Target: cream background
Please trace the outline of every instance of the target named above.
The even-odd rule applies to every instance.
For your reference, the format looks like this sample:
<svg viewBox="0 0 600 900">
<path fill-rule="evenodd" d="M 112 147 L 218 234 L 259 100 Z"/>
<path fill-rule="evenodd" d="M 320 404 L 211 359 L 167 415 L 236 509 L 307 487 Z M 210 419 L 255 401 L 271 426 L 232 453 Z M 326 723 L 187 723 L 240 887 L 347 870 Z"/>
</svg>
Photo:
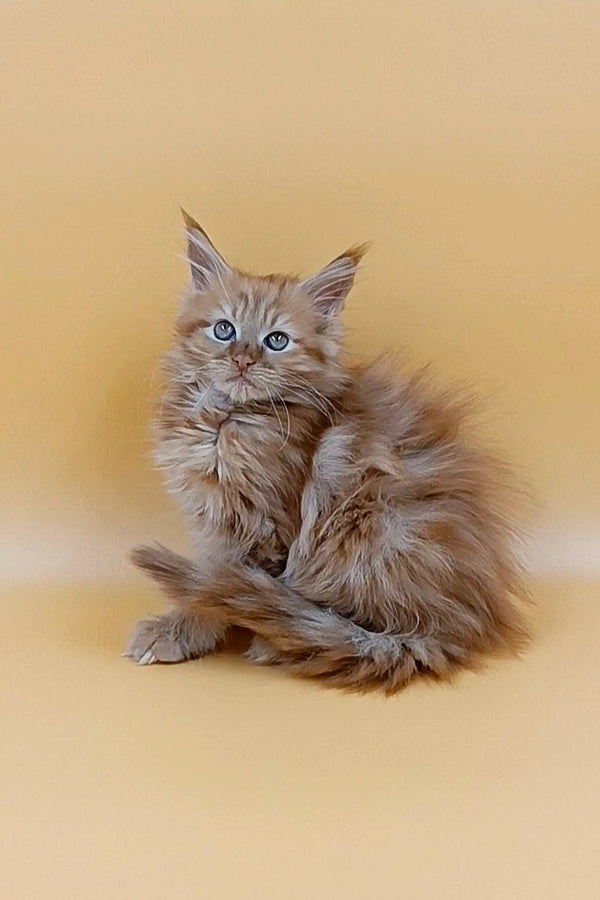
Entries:
<svg viewBox="0 0 600 900">
<path fill-rule="evenodd" d="M 421 897 L 597 897 L 597 810 L 597 577 L 600 570 L 600 321 L 598 247 L 600 216 L 600 6 L 594 2 L 349 0 L 345 3 L 256 2 L 21 0 L 0 10 L 0 293 L 2 300 L 0 577 L 7 586 L 1 684 L 8 795 L 3 897 L 360 897 L 418 892 Z M 530 481 L 539 506 L 530 557 L 542 580 L 536 588 L 538 640 L 523 664 L 504 664 L 443 692 L 417 686 L 391 702 L 326 693 L 225 657 L 176 669 L 135 670 L 117 657 L 128 623 L 159 600 L 125 563 L 129 545 L 143 538 L 183 544 L 182 526 L 148 461 L 148 421 L 178 288 L 186 280 L 178 204 L 184 204 L 232 261 L 257 270 L 314 269 L 356 240 L 375 242 L 347 311 L 351 348 L 361 356 L 391 345 L 417 364 L 432 359 L 440 376 L 471 380 L 489 397 L 485 428 Z"/>
</svg>

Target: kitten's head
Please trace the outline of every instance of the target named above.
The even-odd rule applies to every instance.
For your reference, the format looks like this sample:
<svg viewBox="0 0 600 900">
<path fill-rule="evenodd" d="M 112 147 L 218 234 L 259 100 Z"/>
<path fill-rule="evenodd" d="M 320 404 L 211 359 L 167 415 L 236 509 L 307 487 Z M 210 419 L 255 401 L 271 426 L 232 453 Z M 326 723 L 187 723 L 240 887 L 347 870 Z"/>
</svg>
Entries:
<svg viewBox="0 0 600 900">
<path fill-rule="evenodd" d="M 195 381 L 204 388 L 213 387 L 236 405 L 259 401 L 301 402 L 318 393 L 330 396 L 338 392 L 343 380 L 343 371 L 338 362 L 342 332 L 339 314 L 353 283 L 359 261 L 367 249 L 366 245 L 351 248 L 315 274 L 305 279 L 276 275 L 260 277 L 246 274 L 229 265 L 216 249 L 202 228 L 184 212 L 190 273 L 190 283 L 182 298 L 176 322 L 177 343 L 186 375 L 183 380 Z"/>
</svg>

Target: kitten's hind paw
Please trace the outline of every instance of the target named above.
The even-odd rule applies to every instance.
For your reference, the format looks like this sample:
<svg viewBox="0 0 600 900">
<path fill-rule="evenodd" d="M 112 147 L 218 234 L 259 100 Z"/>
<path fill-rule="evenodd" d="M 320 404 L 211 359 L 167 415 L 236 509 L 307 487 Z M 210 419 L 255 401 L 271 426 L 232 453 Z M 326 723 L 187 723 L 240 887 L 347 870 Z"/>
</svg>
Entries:
<svg viewBox="0 0 600 900">
<path fill-rule="evenodd" d="M 257 635 L 255 635 L 245 655 L 248 660 L 258 665 L 271 666 L 281 664 L 284 655 L 265 639 Z"/>
</svg>

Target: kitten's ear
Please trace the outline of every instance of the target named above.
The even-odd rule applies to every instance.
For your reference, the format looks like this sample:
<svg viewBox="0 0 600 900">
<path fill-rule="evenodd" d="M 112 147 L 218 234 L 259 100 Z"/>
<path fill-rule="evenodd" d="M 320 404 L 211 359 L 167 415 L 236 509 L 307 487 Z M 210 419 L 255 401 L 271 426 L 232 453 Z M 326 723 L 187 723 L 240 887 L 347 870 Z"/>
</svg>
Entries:
<svg viewBox="0 0 600 900">
<path fill-rule="evenodd" d="M 182 208 L 181 211 L 183 216 L 187 238 L 187 257 L 190 268 L 190 274 L 191 282 L 197 290 L 202 291 L 206 289 L 213 278 L 219 278 L 230 272 L 230 267 L 214 246 L 206 233 L 196 221 Z"/>
<path fill-rule="evenodd" d="M 355 245 L 336 258 L 317 273 L 307 278 L 301 282 L 301 286 L 313 299 L 315 303 L 322 313 L 328 316 L 334 316 L 341 310 L 353 284 L 359 262 L 369 248 L 369 244 Z"/>
</svg>

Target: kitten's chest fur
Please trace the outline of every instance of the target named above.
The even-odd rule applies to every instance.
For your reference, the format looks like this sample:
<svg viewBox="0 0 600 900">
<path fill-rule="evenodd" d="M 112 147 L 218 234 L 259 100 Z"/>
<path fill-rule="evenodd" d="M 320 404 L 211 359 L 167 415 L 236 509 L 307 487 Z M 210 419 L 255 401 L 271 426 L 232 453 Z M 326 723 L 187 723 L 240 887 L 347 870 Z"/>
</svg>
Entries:
<svg viewBox="0 0 600 900">
<path fill-rule="evenodd" d="M 315 441 L 314 427 L 299 427 L 292 414 L 282 410 L 277 417 L 266 412 L 203 410 L 195 417 L 183 419 L 160 436 L 156 461 L 166 470 L 167 484 L 190 519 L 195 530 L 213 529 L 232 535 L 259 564 L 275 570 L 284 563 L 287 551 L 298 530 L 300 517 L 300 498 L 307 475 Z"/>
</svg>

